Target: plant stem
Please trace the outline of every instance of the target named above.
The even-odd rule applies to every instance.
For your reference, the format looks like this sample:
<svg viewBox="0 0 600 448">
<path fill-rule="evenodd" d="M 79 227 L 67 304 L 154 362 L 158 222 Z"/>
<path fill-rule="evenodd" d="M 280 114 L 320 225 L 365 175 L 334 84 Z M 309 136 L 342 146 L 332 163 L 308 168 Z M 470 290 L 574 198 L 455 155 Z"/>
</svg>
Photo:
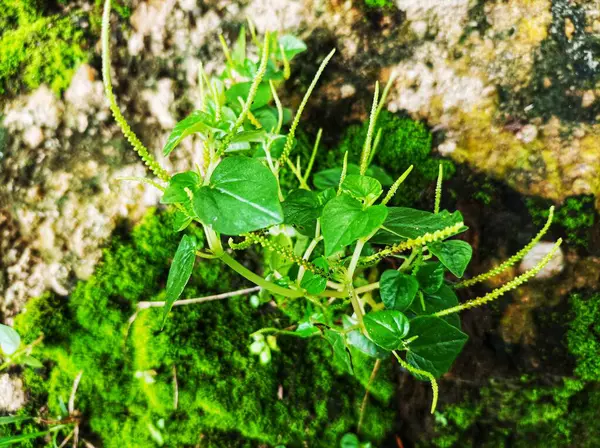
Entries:
<svg viewBox="0 0 600 448">
<path fill-rule="evenodd" d="M 264 289 L 268 290 L 276 294 L 291 298 L 298 298 L 304 296 L 303 291 L 289 289 L 289 288 L 282 287 L 271 282 L 256 274 L 245 267 L 224 251 L 217 256 L 232 269 L 245 278 Z"/>
<path fill-rule="evenodd" d="M 346 275 L 346 286 L 352 305 L 354 312 L 356 315 L 361 330 L 364 331 L 363 310 L 357 293 L 353 285 L 354 273 L 363 248 L 365 243 L 365 240 L 358 240 Z"/>
<path fill-rule="evenodd" d="M 364 397 L 361 405 L 359 421 L 357 427 L 357 433 L 360 433 L 361 428 L 364 418 L 364 416 L 368 400 L 369 392 L 370 388 L 372 384 L 375 379 L 381 364 L 381 360 L 377 359 L 371 374 L 366 388 Z"/>
<path fill-rule="evenodd" d="M 322 239 L 322 237 L 320 236 L 313 239 L 306 250 L 303 256 L 303 259 L 307 261 L 309 260 L 310 256 L 318 244 Z M 299 286 L 306 270 L 304 266 L 300 266 L 299 269 L 298 273 L 297 280 Z"/>
<path fill-rule="evenodd" d="M 202 303 L 217 300 L 243 295 L 249 294 L 260 291 L 261 287 L 257 286 L 214 295 L 197 298 L 178 300 L 173 303 L 173 306 L 179 306 Z M 142 301 L 137 304 L 137 309 L 146 309 L 156 307 L 163 307 L 166 302 L 162 301 Z"/>
</svg>

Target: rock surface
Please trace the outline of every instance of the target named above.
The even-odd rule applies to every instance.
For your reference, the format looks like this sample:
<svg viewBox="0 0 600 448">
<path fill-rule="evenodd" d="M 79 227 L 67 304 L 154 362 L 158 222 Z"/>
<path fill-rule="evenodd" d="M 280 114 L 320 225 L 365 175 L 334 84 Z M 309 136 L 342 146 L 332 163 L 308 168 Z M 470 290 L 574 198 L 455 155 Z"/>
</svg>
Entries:
<svg viewBox="0 0 600 448">
<path fill-rule="evenodd" d="M 599 76 L 597 48 L 594 44 L 600 24 L 593 1 L 572 2 L 556 0 L 470 2 L 458 0 L 431 2 L 396 0 L 397 7 L 406 12 L 413 54 L 392 68 L 398 76 L 389 106 L 391 111 L 408 111 L 413 117 L 426 120 L 434 129 L 443 131 L 446 141 L 439 148 L 440 153 L 500 179 L 524 194 L 541 196 L 559 202 L 570 196 L 584 194 L 600 194 L 596 173 L 600 170 L 600 125 L 595 124 L 598 105 L 596 98 Z"/>
<path fill-rule="evenodd" d="M 2 374 L 0 377 L 0 412 L 14 412 L 21 408 L 25 402 L 25 395 L 21 379 L 12 377 L 8 374 Z"/>
</svg>

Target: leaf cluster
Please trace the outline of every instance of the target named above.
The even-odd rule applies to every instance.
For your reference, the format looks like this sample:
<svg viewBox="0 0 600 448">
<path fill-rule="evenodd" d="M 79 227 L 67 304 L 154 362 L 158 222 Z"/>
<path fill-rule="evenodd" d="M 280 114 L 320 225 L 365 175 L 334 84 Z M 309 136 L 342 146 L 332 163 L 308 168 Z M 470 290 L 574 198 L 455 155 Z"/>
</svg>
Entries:
<svg viewBox="0 0 600 448">
<path fill-rule="evenodd" d="M 434 410 L 437 397 L 437 379 L 448 371 L 468 338 L 461 330 L 457 311 L 490 302 L 529 279 L 550 259 L 544 259 L 539 266 L 488 295 L 460 305 L 452 284 L 464 275 L 473 251 L 467 242 L 452 238 L 466 230 L 461 213 L 439 209 L 444 168 L 439 165 L 434 212 L 388 205 L 414 167 L 410 166 L 396 181 L 372 163 L 381 136 L 377 122 L 394 77 L 380 93 L 376 84 L 369 122 L 355 165 L 351 164 L 346 151 L 342 166 L 315 173 L 311 179 L 314 160 L 319 150 L 320 132 L 309 159 L 292 158 L 302 110 L 333 52 L 324 58 L 294 117 L 282 107 L 276 90 L 289 74 L 289 61 L 307 47 L 296 37 L 267 34 L 260 43 L 250 23 L 251 40 L 257 48 L 257 59 L 251 58 L 244 28 L 231 49 L 221 37 L 227 66 L 220 75 L 209 79 L 200 69 L 201 108 L 176 124 L 162 151 L 168 157 L 184 138 L 195 137 L 202 143 L 201 163 L 187 171 L 164 178 L 162 202 L 177 207 L 177 231 L 193 224 L 202 226 L 208 248 L 204 250 L 193 239 L 184 235 L 174 256 L 167 284 L 163 323 L 192 275 L 196 258 L 218 259 L 261 289 L 261 300 L 268 301 L 272 296 L 282 306 L 305 298 L 307 305 L 303 316 L 290 328 L 266 328 L 256 333 L 250 350 L 267 363 L 276 344 L 263 338 L 263 334 L 296 336 L 302 338 L 320 337 L 329 342 L 336 363 L 350 375 L 355 371 L 352 349 L 377 360 L 393 355 L 412 376 L 432 382 Z M 268 265 L 264 275 L 259 275 L 237 261 L 223 245 L 222 236 L 229 236 L 229 248 L 238 251 L 257 244 L 265 249 Z M 289 169 L 297 179 L 297 186 L 289 191 L 281 188 L 281 173 Z M 107 93 L 113 99 L 108 77 Z M 363 282 L 370 270 L 373 278 Z"/>
</svg>

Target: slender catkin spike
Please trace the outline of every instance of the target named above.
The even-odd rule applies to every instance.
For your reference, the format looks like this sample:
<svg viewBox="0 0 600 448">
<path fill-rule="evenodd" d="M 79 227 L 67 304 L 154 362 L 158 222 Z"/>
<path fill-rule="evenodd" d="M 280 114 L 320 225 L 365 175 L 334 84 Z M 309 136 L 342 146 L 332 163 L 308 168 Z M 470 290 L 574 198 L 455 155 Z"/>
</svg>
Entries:
<svg viewBox="0 0 600 448">
<path fill-rule="evenodd" d="M 260 65 L 255 77 L 249 90 L 248 97 L 242 111 L 236 120 L 232 128 L 223 140 L 221 147 L 218 153 L 219 156 L 223 154 L 229 145 L 233 137 L 243 123 L 247 116 L 257 92 L 259 86 L 266 72 L 269 53 L 269 33 L 267 32 L 265 36 Z"/>
<path fill-rule="evenodd" d="M 296 113 L 288 134 L 284 147 L 283 152 L 278 162 L 281 167 L 286 161 L 292 148 L 296 130 L 298 126 L 302 113 L 307 103 L 309 98 L 326 66 L 335 53 L 335 49 L 333 49 L 325 58 L 322 62 L 306 92 L 300 105 Z"/>
<path fill-rule="evenodd" d="M 309 162 L 306 169 L 305 173 L 303 177 L 304 181 L 307 182 L 310 174 L 312 170 L 318 149 L 322 134 L 322 129 L 321 127 L 318 131 Z"/>
<path fill-rule="evenodd" d="M 248 119 L 252 125 L 256 127 L 257 129 L 261 129 L 262 127 L 261 123 L 258 120 L 252 113 L 251 111 L 248 111 Z"/>
<path fill-rule="evenodd" d="M 256 243 L 256 242 L 246 237 L 244 240 L 238 243 L 235 243 L 231 237 L 228 241 L 229 246 L 234 250 L 244 250 L 252 246 L 252 245 Z"/>
<path fill-rule="evenodd" d="M 394 72 L 393 71 L 389 78 L 383 91 L 382 96 L 379 102 L 376 113 L 376 119 L 377 119 L 383 107 L 384 107 L 387 100 L 387 97 L 394 81 L 395 81 L 396 77 L 396 73 Z"/>
<path fill-rule="evenodd" d="M 231 56 L 230 50 L 222 34 L 219 34 L 219 39 L 226 59 L 229 64 L 233 65 L 233 62 Z"/>
<path fill-rule="evenodd" d="M 549 210 L 548 218 L 544 226 L 532 240 L 522 249 L 507 260 L 495 268 L 485 273 L 479 275 L 475 277 L 456 284 L 453 288 L 457 289 L 471 286 L 484 281 L 500 274 L 515 264 L 523 258 L 541 239 L 545 235 L 552 223 L 554 214 L 554 205 Z"/>
<path fill-rule="evenodd" d="M 460 222 L 446 228 L 430 233 L 426 233 L 423 235 L 414 239 L 410 239 L 392 246 L 387 247 L 376 253 L 363 259 L 362 264 L 365 264 L 373 262 L 394 254 L 430 243 L 442 240 L 454 235 L 464 227 L 464 222 Z"/>
<path fill-rule="evenodd" d="M 360 161 L 360 174 L 364 176 L 368 167 L 368 162 L 371 150 L 371 145 L 375 126 L 376 122 L 376 114 L 378 102 L 379 92 L 379 83 L 376 81 L 373 101 L 370 116 L 369 124 L 366 139 L 363 148 Z"/>
<path fill-rule="evenodd" d="M 261 245 L 264 248 L 277 253 L 288 260 L 301 266 L 306 270 L 318 275 L 328 278 L 329 276 L 325 271 L 307 260 L 296 254 L 291 250 L 275 243 L 270 239 L 267 238 L 262 235 L 250 233 L 243 235 L 249 240 Z"/>
<path fill-rule="evenodd" d="M 414 367 L 409 364 L 400 357 L 396 351 L 393 351 L 393 353 L 396 358 L 401 366 L 410 372 L 414 374 L 420 375 L 426 377 L 430 381 L 433 394 L 431 409 L 431 414 L 433 414 L 436 408 L 438 399 L 439 391 L 436 379 L 432 374 L 428 372 Z"/>
<path fill-rule="evenodd" d="M 338 187 L 337 195 L 339 196 L 341 193 L 342 189 L 342 185 L 346 177 L 347 172 L 348 158 L 348 151 L 346 151 L 344 155 L 342 170 Z"/>
<path fill-rule="evenodd" d="M 283 110 L 282 105 L 277 93 L 276 89 L 272 80 L 269 80 L 271 90 L 276 106 L 278 114 L 278 119 L 277 124 L 275 129 L 270 131 L 275 134 L 279 134 L 283 123 Z"/>
<path fill-rule="evenodd" d="M 390 188 L 388 192 L 382 201 L 382 205 L 386 205 L 393 197 L 397 191 L 399 187 L 404 181 L 408 176 L 412 170 L 414 166 L 412 164 L 394 183 Z"/>
<path fill-rule="evenodd" d="M 254 24 L 251 19 L 248 16 L 247 19 L 248 26 L 253 43 L 258 47 L 260 47 L 260 43 L 257 36 L 256 30 Z"/>
<path fill-rule="evenodd" d="M 128 176 L 124 177 L 117 177 L 116 180 L 123 181 L 131 181 L 143 183 L 150 185 L 162 191 L 163 192 L 165 191 L 165 187 L 155 182 L 150 179 L 142 177 Z"/>
<path fill-rule="evenodd" d="M 251 111 L 248 111 L 247 117 L 251 124 L 257 128 L 257 129 L 261 129 L 262 127 L 261 123 L 258 120 L 252 113 Z M 242 97 L 238 96 L 238 101 L 243 108 L 244 105 L 244 101 Z"/>
<path fill-rule="evenodd" d="M 370 152 L 369 157 L 367 164 L 369 166 L 371 164 L 379 145 L 381 139 L 382 133 L 382 128 L 379 128 L 376 133 L 375 138 L 373 142 L 372 148 Z"/>
<path fill-rule="evenodd" d="M 218 122 L 221 118 L 221 103 L 219 97 L 219 93 L 217 89 L 217 86 L 215 82 L 212 82 L 212 83 L 207 80 L 209 87 L 211 90 L 213 99 L 215 106 L 215 120 Z"/>
<path fill-rule="evenodd" d="M 288 60 L 283 47 L 281 44 L 279 47 L 283 63 L 284 68 L 283 73 L 284 71 L 284 79 L 288 80 L 291 74 L 291 70 L 289 60 Z"/>
<path fill-rule="evenodd" d="M 502 286 L 489 293 L 482 297 L 477 298 L 451 308 L 440 311 L 434 314 L 434 316 L 443 316 L 461 311 L 467 309 L 483 305 L 500 297 L 505 293 L 518 287 L 532 278 L 544 268 L 550 261 L 562 243 L 562 239 L 558 239 L 553 248 L 536 266 Z"/>
<path fill-rule="evenodd" d="M 170 178 L 169 174 L 160 165 L 149 152 L 147 148 L 143 145 L 137 136 L 131 129 L 121 112 L 117 103 L 113 90 L 110 73 L 110 47 L 109 30 L 111 6 L 111 0 L 106 0 L 105 2 L 102 20 L 102 70 L 105 93 L 108 99 L 110 109 L 123 134 L 145 164 L 152 172 L 156 176 L 163 181 L 168 182 Z"/>
<path fill-rule="evenodd" d="M 434 212 L 435 214 L 439 213 L 440 208 L 442 191 L 443 171 L 443 166 L 440 162 L 439 167 L 438 176 L 435 193 L 435 197 Z"/>
<path fill-rule="evenodd" d="M 206 110 L 206 101 L 204 87 L 204 80 L 205 76 L 206 76 L 204 72 L 203 63 L 201 62 L 199 63 L 198 76 L 198 80 L 199 90 L 201 101 L 201 111 L 205 112 Z"/>
</svg>

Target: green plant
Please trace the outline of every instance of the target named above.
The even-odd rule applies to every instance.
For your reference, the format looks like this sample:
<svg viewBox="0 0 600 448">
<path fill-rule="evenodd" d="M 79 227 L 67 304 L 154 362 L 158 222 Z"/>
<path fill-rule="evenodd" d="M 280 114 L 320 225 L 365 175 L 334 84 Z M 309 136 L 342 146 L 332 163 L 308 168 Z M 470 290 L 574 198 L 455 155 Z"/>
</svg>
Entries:
<svg viewBox="0 0 600 448">
<path fill-rule="evenodd" d="M 177 231 L 193 224 L 202 227 L 207 248 L 203 250 L 197 236 L 184 234 L 175 253 L 168 277 L 164 301 L 156 304 L 163 307 L 162 326 L 166 326 L 171 307 L 185 304 L 178 300 L 194 271 L 197 257 L 221 261 L 242 277 L 261 288 L 263 296 L 273 296 L 283 309 L 300 302 L 305 314 L 291 326 L 262 328 L 253 333 L 252 349 L 266 364 L 277 345 L 276 338 L 264 339 L 265 335 L 277 337 L 284 335 L 305 339 L 322 338 L 329 342 L 337 365 L 351 375 L 362 358 L 350 356 L 352 348 L 376 360 L 394 356 L 400 365 L 420 380 L 430 381 L 433 388 L 432 413 L 437 403 L 437 379 L 447 372 L 468 338 L 460 329 L 459 311 L 490 302 L 532 278 L 549 261 L 560 244 L 534 268 L 488 294 L 460 305 L 446 274 L 461 278 L 471 258 L 471 247 L 465 241 L 448 239 L 466 230 L 460 213 L 440 210 L 443 167 L 439 166 L 434 212 L 387 206 L 413 167 L 409 167 L 385 193 L 371 166 L 377 135 L 377 121 L 392 82 L 387 85 L 380 97 L 377 83 L 368 128 L 356 166 L 349 165 L 347 151 L 341 168 L 318 174 L 318 191 L 311 189 L 309 180 L 318 144 L 303 170 L 300 161 L 290 161 L 301 114 L 333 51 L 323 60 L 294 117 L 290 121 L 277 96 L 277 87 L 289 74 L 289 61 L 307 47 L 296 38 L 267 33 L 261 45 L 251 27 L 252 40 L 259 48 L 259 62 L 246 56 L 246 35 L 243 30 L 231 51 L 222 39 L 227 65 L 221 76 L 210 79 L 201 72 L 202 107 L 177 124 L 162 151 L 167 157 L 186 136 L 195 135 L 203 142 L 202 162 L 194 169 L 171 176 L 152 156 L 128 126 L 117 105 L 111 86 L 108 26 L 111 0 L 107 0 L 103 20 L 103 77 L 112 112 L 127 138 L 158 180 L 139 179 L 163 191 L 162 202 L 177 208 Z M 262 276 L 254 272 L 231 256 L 232 251 L 247 249 L 254 244 L 265 249 L 269 261 Z M 367 281 L 362 275 L 388 260 L 399 261 L 399 268 L 385 270 L 377 281 Z M 298 181 L 297 189 L 284 191 L 279 180 L 282 170 L 290 169 Z M 529 250 L 529 245 L 502 267 L 513 265 Z M 548 222 L 536 238 L 543 236 L 552 218 L 552 208 Z M 229 250 L 223 246 L 222 236 L 229 236 Z M 286 122 L 290 122 L 287 135 L 282 133 Z"/>
</svg>

